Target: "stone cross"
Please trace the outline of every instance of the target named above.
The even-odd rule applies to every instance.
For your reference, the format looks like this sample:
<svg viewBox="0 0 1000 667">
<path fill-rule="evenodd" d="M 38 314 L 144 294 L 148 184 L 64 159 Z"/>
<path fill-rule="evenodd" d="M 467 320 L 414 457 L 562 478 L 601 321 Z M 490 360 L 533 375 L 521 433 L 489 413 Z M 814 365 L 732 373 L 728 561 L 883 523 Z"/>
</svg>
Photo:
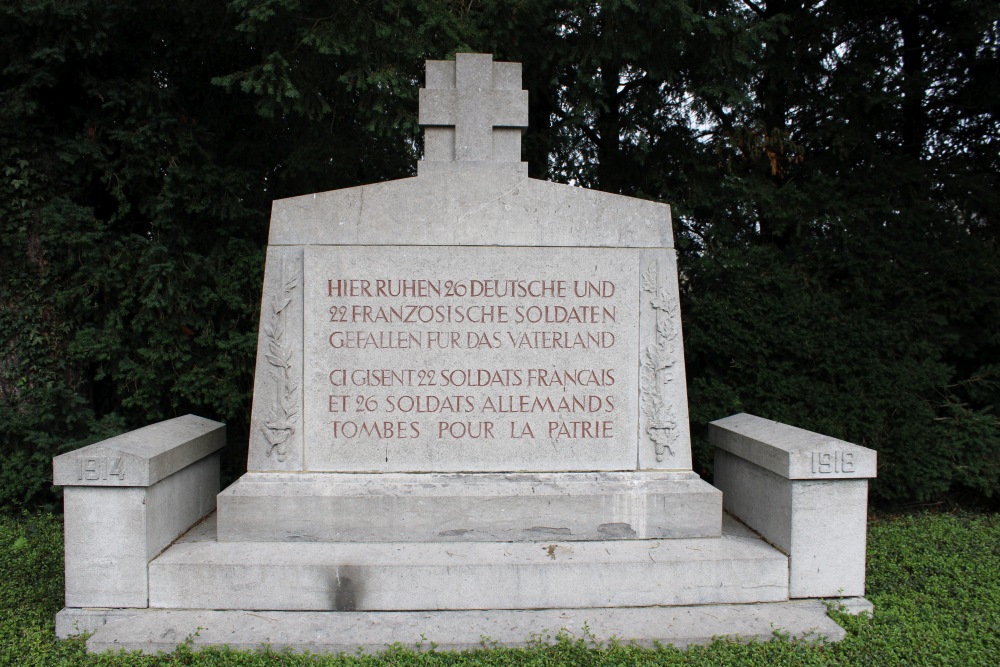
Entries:
<svg viewBox="0 0 1000 667">
<path fill-rule="evenodd" d="M 521 135 L 528 123 L 528 92 L 521 89 L 521 63 L 493 62 L 491 54 L 457 53 L 455 61 L 426 61 L 426 87 L 419 90 L 419 124 L 425 128 L 425 162 L 445 163 L 455 162 L 519 163 Z"/>
</svg>

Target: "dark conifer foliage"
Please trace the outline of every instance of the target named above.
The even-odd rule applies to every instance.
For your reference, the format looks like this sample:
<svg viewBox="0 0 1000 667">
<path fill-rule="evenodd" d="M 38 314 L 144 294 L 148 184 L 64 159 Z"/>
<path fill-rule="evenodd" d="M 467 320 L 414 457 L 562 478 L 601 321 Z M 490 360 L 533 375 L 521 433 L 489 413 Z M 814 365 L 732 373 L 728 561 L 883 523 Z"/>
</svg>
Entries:
<svg viewBox="0 0 1000 667">
<path fill-rule="evenodd" d="M 578 0 L 324 2 L 304 0 L 234 0 L 229 3 L 92 0 L 16 0 L 0 6 L 0 375 L 0 506 L 51 502 L 50 456 L 110 434 L 189 411 L 228 422 L 234 472 L 244 457 L 267 220 L 271 199 L 413 175 L 420 147 L 415 105 L 424 59 L 476 50 L 523 62 L 532 115 L 523 148 L 533 176 L 672 203 L 681 264 L 685 338 L 698 467 L 710 473 L 710 457 L 702 438 L 706 422 L 742 410 L 858 442 L 881 452 L 874 497 L 891 502 L 930 501 L 950 492 L 1000 496 L 1000 60 L 1000 11 L 994 1 L 692 0 L 582 2 Z"/>
</svg>

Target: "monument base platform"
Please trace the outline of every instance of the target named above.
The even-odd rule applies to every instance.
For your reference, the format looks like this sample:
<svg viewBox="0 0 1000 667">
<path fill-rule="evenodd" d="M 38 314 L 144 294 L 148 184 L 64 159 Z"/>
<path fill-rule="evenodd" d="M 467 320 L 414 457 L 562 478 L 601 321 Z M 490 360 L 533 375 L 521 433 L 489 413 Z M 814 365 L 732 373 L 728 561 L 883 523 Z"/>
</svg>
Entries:
<svg viewBox="0 0 1000 667">
<path fill-rule="evenodd" d="M 212 465 L 224 440 L 220 423 L 180 418 L 158 425 L 157 433 L 176 432 L 171 449 L 141 434 L 123 445 L 91 445 L 56 463 L 77 489 L 91 483 L 105 500 L 87 513 L 75 512 L 72 493 L 67 498 L 66 606 L 57 619 L 57 634 L 91 633 L 88 649 L 170 650 L 179 642 L 252 648 L 266 646 L 316 652 L 380 650 L 393 644 L 460 649 L 496 644 L 518 646 L 565 631 L 578 638 L 686 644 L 721 635 L 766 639 L 776 629 L 794 636 L 841 637 L 843 632 L 826 618 L 823 598 L 844 596 L 855 610 L 872 609 L 861 597 L 865 583 L 850 555 L 865 550 L 864 496 L 849 492 L 874 471 L 874 457 L 852 444 L 824 439 L 745 414 L 713 423 L 710 437 L 724 456 L 716 471 L 730 515 L 714 509 L 718 536 L 652 538 L 647 527 L 680 505 L 696 514 L 718 500 L 718 492 L 691 476 L 677 473 L 513 473 L 501 479 L 485 474 L 385 475 L 384 491 L 366 491 L 365 475 L 251 474 L 236 485 L 240 493 L 218 492 L 217 481 L 190 472 Z M 284 541 L 223 541 L 220 510 L 186 530 L 163 518 L 189 506 L 207 507 L 218 494 L 219 507 L 258 512 L 264 524 L 282 526 L 275 516 L 302 522 L 289 508 L 323 505 L 326 496 L 360 502 L 348 517 L 314 519 L 322 527 L 342 525 L 362 536 L 369 508 L 409 540 L 310 540 L 290 533 Z M 481 525 L 500 534 L 520 525 L 520 539 L 485 540 L 466 534 Z M 544 516 L 567 516 L 573 507 L 590 516 L 568 526 Z M 455 509 L 460 527 L 446 528 L 442 507 Z M 802 525 L 831 525 L 830 536 L 802 530 Z M 619 523 L 608 539 L 592 539 Z M 197 514 L 185 513 L 182 524 L 191 525 Z M 436 539 L 421 541 L 412 538 L 430 533 Z"/>
<path fill-rule="evenodd" d="M 149 563 L 149 607 L 162 608 L 373 611 L 570 608 L 765 602 L 788 600 L 788 558 L 735 521 L 727 518 L 721 537 L 662 540 L 637 540 L 518 542 L 330 543 L 217 542 L 214 517 L 203 522 Z"/>
<path fill-rule="evenodd" d="M 56 632 L 61 638 L 88 631 L 87 650 L 92 653 L 125 650 L 150 654 L 173 651 L 179 643 L 190 642 L 191 647 L 224 646 L 239 650 L 270 650 L 313 654 L 379 652 L 395 646 L 420 650 L 472 650 L 499 646 L 520 647 L 555 642 L 560 635 L 605 645 L 613 639 L 648 647 L 668 643 L 682 649 L 691 644 L 706 644 L 716 637 L 726 636 L 746 641 L 767 641 L 777 635 L 837 642 L 845 637 L 845 631 L 827 615 L 827 601 L 813 599 L 759 604 L 634 608 L 389 612 L 312 612 L 231 610 L 227 611 L 144 609 L 127 610 L 63 609 L 56 617 Z M 841 601 L 849 611 L 871 611 L 871 605 L 861 597 Z"/>
<path fill-rule="evenodd" d="M 718 537 L 721 531 L 722 493 L 692 472 L 629 472 L 545 473 L 248 473 L 218 495 L 218 541 L 223 542 L 426 542 L 652 539 Z"/>
</svg>

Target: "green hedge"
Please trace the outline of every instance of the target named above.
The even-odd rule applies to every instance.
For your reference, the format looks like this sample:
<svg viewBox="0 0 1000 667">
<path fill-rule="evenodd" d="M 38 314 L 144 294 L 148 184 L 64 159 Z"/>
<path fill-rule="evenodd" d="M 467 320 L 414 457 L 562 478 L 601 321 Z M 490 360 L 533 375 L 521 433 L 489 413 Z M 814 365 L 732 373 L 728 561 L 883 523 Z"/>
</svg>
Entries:
<svg viewBox="0 0 1000 667">
<path fill-rule="evenodd" d="M 1000 174 L 996 33 L 1000 12 L 991 0 L 883 6 L 829 1 L 812 11 L 794 3 L 770 3 L 759 13 L 740 2 L 534 0 L 432 3 L 416 0 L 332 4 L 315 0 L 234 0 L 227 5 L 156 0 L 15 0 L 0 9 L 0 507 L 54 506 L 59 498 L 50 486 L 50 457 L 118 432 L 189 412 L 228 422 L 227 475 L 238 474 L 245 459 L 263 256 L 272 199 L 409 176 L 421 149 L 415 104 L 424 61 L 471 49 L 522 62 L 532 110 L 523 150 L 533 176 L 667 202 L 674 206 L 697 469 L 710 475 L 712 460 L 703 436 L 707 422 L 743 410 L 875 447 L 881 458 L 872 498 L 899 504 L 959 493 L 976 500 L 1000 498 Z"/>
</svg>

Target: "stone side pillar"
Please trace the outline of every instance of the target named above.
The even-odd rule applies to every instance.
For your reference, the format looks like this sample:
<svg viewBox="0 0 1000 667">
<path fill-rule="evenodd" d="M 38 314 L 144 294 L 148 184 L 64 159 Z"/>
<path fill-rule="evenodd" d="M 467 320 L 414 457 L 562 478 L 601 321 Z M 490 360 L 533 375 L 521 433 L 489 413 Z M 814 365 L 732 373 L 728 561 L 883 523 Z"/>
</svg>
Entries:
<svg viewBox="0 0 1000 667">
<path fill-rule="evenodd" d="M 65 603 L 67 607 L 148 607 L 148 563 L 179 536 L 213 510 L 219 487 L 219 451 L 225 444 L 225 425 L 189 414 L 143 428 L 53 458 L 53 484 L 64 487 L 65 557 Z"/>
<path fill-rule="evenodd" d="M 709 424 L 709 439 L 715 450 L 715 486 L 723 491 L 723 507 L 789 556 L 791 598 L 857 596 L 864 595 L 868 479 L 876 477 L 876 451 L 748 414 L 738 414 Z"/>
</svg>

